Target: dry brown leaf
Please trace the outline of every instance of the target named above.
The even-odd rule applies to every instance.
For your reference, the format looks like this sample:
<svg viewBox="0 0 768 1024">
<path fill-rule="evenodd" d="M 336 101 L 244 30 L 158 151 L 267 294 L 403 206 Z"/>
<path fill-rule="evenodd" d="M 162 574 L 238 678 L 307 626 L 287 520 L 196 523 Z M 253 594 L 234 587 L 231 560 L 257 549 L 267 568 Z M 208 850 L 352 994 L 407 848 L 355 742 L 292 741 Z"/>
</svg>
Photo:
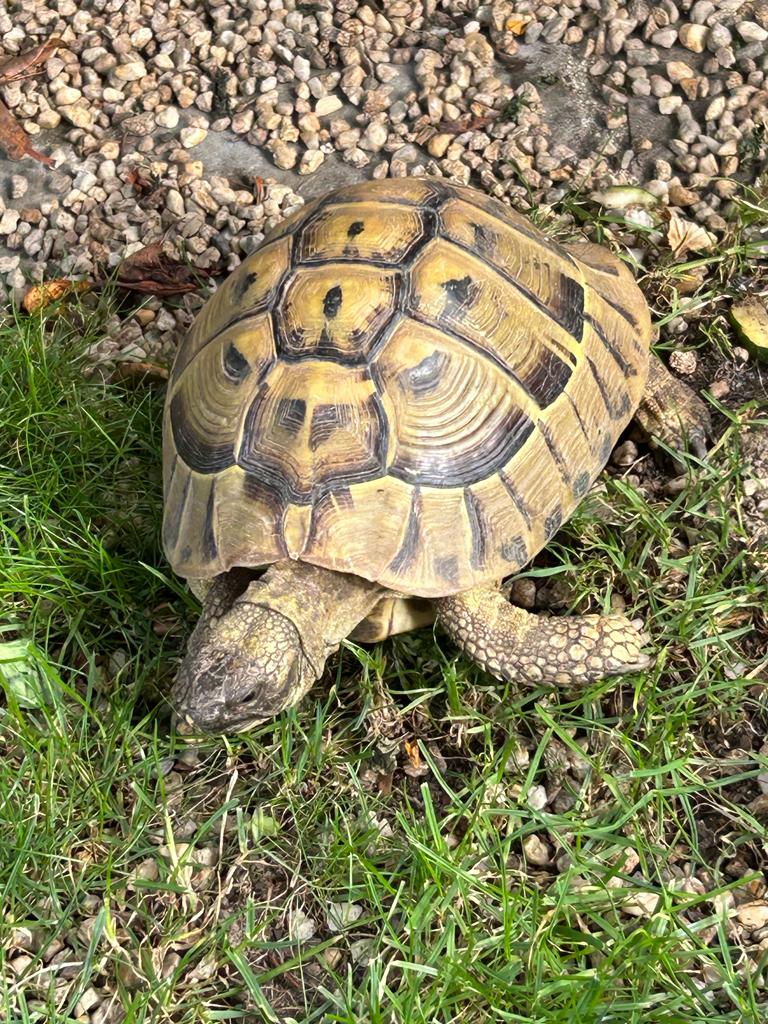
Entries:
<svg viewBox="0 0 768 1024">
<path fill-rule="evenodd" d="M 151 190 L 153 186 L 151 179 L 143 175 L 139 168 L 133 167 L 126 174 L 124 180 L 129 184 L 134 187 L 138 193 L 145 193 Z"/>
<path fill-rule="evenodd" d="M 0 99 L 0 145 L 6 152 L 9 159 L 18 160 L 25 156 L 29 156 L 48 166 L 53 166 L 54 160 L 38 151 L 32 146 L 29 136 L 23 128 L 15 119 L 4 103 Z"/>
<path fill-rule="evenodd" d="M 6 152 L 9 159 L 18 160 L 28 156 L 48 166 L 53 166 L 53 160 L 34 148 L 27 133 L 5 104 L 0 99 L 0 145 Z M 48 41 L 9 59 L 0 65 L 0 86 L 33 73 L 36 67 L 50 58 L 62 43 L 60 37 L 51 37 Z"/>
<path fill-rule="evenodd" d="M 670 220 L 667 232 L 668 242 L 674 254 L 680 256 L 689 251 L 700 251 L 712 249 L 717 241 L 715 236 L 699 225 L 673 214 Z"/>
<path fill-rule="evenodd" d="M 164 382 L 168 380 L 169 374 L 168 369 L 156 363 L 141 361 L 122 361 L 116 365 L 109 378 L 110 383 L 118 382 L 145 383 Z"/>
<path fill-rule="evenodd" d="M 419 747 L 418 742 L 414 740 L 404 739 L 404 747 L 407 758 L 407 762 L 403 769 L 406 775 L 415 778 L 422 777 L 428 773 L 428 767 L 423 760 L 421 754 Z"/>
<path fill-rule="evenodd" d="M 479 130 L 491 123 L 498 117 L 498 112 L 491 115 L 480 115 L 476 116 L 470 115 L 460 120 L 446 121 L 441 121 L 436 126 L 439 132 L 457 134 L 461 134 L 467 131 Z"/>
<path fill-rule="evenodd" d="M 34 313 L 72 292 L 80 293 L 91 289 L 91 282 L 84 280 L 76 281 L 62 278 L 43 282 L 32 287 L 25 295 L 22 301 L 23 308 L 30 314 Z"/>
<path fill-rule="evenodd" d="M 39 65 L 45 62 L 54 55 L 57 49 L 64 44 L 60 37 L 52 36 L 44 43 L 9 59 L 0 64 L 0 84 L 6 84 L 18 78 L 25 77 Z"/>
<path fill-rule="evenodd" d="M 120 287 L 143 293 L 164 296 L 180 294 L 196 290 L 199 286 L 198 276 L 209 276 L 209 271 L 193 270 L 187 265 L 168 256 L 162 249 L 162 243 L 153 243 L 133 253 L 119 266 L 115 280 Z"/>
</svg>

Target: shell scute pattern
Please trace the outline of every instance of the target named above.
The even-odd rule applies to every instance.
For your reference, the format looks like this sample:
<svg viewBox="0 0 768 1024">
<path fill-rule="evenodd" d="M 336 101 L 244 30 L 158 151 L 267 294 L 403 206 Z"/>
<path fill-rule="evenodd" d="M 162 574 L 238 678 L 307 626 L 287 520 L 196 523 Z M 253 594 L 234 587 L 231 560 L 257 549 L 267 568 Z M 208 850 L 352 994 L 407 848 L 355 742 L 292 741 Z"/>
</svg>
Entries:
<svg viewBox="0 0 768 1024">
<path fill-rule="evenodd" d="M 346 187 L 290 217 L 232 274 L 202 310 L 178 354 L 169 389 L 164 423 L 165 505 L 164 544 L 174 569 L 192 578 L 215 575 L 237 565 L 262 565 L 288 556 L 376 580 L 396 590 L 426 597 L 450 594 L 515 571 L 546 543 L 588 488 L 639 400 L 647 370 L 650 329 L 647 307 L 629 272 L 605 250 L 586 245 L 563 248 L 544 238 L 529 221 L 479 192 L 433 179 L 397 179 Z"/>
</svg>

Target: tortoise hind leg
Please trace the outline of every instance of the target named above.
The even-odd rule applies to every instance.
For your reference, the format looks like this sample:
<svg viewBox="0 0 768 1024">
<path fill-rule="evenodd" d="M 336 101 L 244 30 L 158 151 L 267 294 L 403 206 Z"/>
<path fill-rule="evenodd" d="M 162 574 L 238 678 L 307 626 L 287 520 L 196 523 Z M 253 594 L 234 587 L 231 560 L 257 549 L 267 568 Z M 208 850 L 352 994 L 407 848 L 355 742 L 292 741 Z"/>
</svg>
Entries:
<svg viewBox="0 0 768 1024">
<path fill-rule="evenodd" d="M 643 638 L 627 619 L 622 615 L 597 616 L 538 617 L 508 603 L 498 590 L 480 587 L 436 602 L 438 621 L 458 646 L 489 673 L 500 679 L 517 683 L 543 683 L 566 686 L 576 683 L 589 683 L 608 676 L 641 670 L 650 664 L 649 656 L 641 652 Z"/>
<path fill-rule="evenodd" d="M 652 355 L 649 362 L 649 373 L 645 391 L 634 418 L 644 432 L 659 439 L 672 448 L 682 452 L 687 447 L 698 457 L 702 458 L 706 455 L 707 437 L 711 435 L 711 421 L 707 405 L 693 390 L 673 375 L 658 357 Z"/>
</svg>

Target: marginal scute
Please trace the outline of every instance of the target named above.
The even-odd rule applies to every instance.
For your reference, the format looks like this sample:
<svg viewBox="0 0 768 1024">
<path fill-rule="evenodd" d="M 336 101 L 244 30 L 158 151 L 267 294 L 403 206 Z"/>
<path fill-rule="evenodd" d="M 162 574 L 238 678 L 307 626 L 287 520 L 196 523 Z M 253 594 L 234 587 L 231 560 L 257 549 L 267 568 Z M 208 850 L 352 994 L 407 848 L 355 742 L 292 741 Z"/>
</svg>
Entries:
<svg viewBox="0 0 768 1024">
<path fill-rule="evenodd" d="M 237 323 L 220 334 L 199 351 L 186 368 L 183 382 L 174 388 L 172 383 L 169 395 L 170 427 L 178 454 L 187 466 L 201 473 L 216 473 L 235 462 L 235 448 L 246 413 L 263 377 L 276 358 L 269 316 L 262 314 Z"/>
<path fill-rule="evenodd" d="M 202 348 L 208 345 L 234 321 L 250 319 L 251 315 L 263 312 L 274 297 L 279 283 L 290 262 L 290 240 L 286 238 L 274 242 L 254 252 L 226 279 L 212 298 L 205 304 L 195 320 L 177 355 L 173 368 L 172 381 L 176 380 Z"/>
<path fill-rule="evenodd" d="M 608 251 L 590 244 L 559 246 L 523 217 L 487 195 L 440 179 L 423 177 L 360 183 L 308 204 L 272 231 L 204 306 L 179 351 L 169 383 L 163 429 L 165 508 L 162 543 L 175 570 L 193 580 L 209 579 L 236 566 L 255 567 L 290 558 L 370 579 L 395 592 L 429 598 L 458 593 L 497 580 L 524 567 L 571 513 L 599 472 L 640 398 L 647 374 L 651 329 L 648 309 L 628 269 Z"/>
</svg>

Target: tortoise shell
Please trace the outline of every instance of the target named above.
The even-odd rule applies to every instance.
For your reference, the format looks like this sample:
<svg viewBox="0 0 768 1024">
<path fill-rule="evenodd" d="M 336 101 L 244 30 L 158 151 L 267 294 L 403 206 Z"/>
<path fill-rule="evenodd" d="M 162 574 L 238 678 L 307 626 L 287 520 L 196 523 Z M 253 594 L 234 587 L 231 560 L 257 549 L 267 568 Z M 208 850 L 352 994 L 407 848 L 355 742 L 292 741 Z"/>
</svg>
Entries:
<svg viewBox="0 0 768 1024">
<path fill-rule="evenodd" d="M 642 396 L 652 330 L 646 304 L 629 271 L 611 253 L 590 244 L 561 247 L 499 201 L 441 180 L 415 178 L 374 181 L 341 189 L 290 217 L 228 278 L 202 309 L 176 357 L 167 394 L 164 425 L 165 551 L 175 571 L 188 578 L 207 578 L 237 566 L 256 567 L 290 557 L 376 581 L 400 593 L 429 597 L 449 595 L 508 575 L 524 566 L 558 529 L 600 471 Z"/>
</svg>

